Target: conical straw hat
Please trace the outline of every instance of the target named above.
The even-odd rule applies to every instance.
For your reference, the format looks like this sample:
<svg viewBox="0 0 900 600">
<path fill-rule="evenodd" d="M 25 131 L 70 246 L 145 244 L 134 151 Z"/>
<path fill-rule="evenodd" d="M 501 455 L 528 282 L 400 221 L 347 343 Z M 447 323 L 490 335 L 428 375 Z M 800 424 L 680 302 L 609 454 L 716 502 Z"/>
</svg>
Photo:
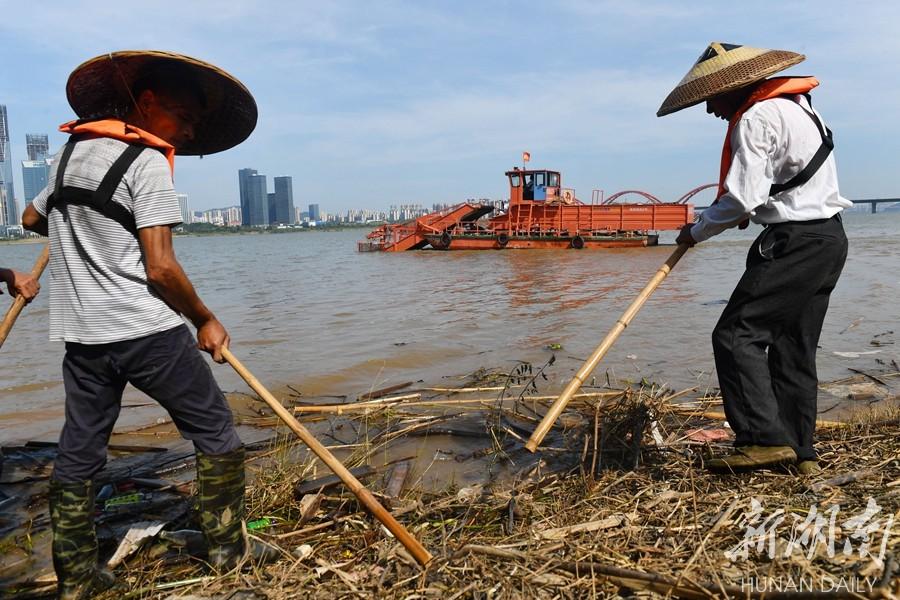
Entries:
<svg viewBox="0 0 900 600">
<path fill-rule="evenodd" d="M 657 112 L 657 116 L 663 116 L 697 104 L 710 98 L 742 87 L 765 78 L 805 60 L 805 55 L 783 50 L 770 50 L 732 44 L 713 42 L 706 49 L 688 73 L 666 98 Z"/>
<path fill-rule="evenodd" d="M 194 127 L 194 139 L 177 148 L 178 155 L 205 155 L 223 151 L 244 141 L 255 128 L 257 120 L 257 106 L 251 94 L 239 80 L 216 66 L 187 56 L 169 52 L 148 50 L 150 51 L 119 51 L 98 56 L 78 66 L 69 77 L 66 87 L 68 101 L 79 118 L 87 120 L 123 116 L 133 107 L 132 88 L 139 78 L 150 71 L 168 63 L 175 63 L 186 72 L 191 80 L 195 81 L 205 97 L 206 106 Z"/>
</svg>

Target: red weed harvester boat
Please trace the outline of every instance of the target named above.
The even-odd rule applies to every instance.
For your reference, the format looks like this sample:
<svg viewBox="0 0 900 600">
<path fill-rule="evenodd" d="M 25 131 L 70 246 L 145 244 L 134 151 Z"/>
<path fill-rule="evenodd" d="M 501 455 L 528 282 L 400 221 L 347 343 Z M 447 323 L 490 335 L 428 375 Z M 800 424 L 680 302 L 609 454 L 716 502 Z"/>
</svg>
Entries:
<svg viewBox="0 0 900 600">
<path fill-rule="evenodd" d="M 563 188 L 559 171 L 527 170 L 515 168 L 505 173 L 511 186 L 508 206 L 497 214 L 493 205 L 467 202 L 402 223 L 381 225 L 358 244 L 359 251 L 380 251 L 395 252 L 429 247 L 439 250 L 480 250 L 558 248 L 607 248 L 657 245 L 659 231 L 681 229 L 685 224 L 693 222 L 693 205 L 686 202 L 690 197 L 707 186 L 691 191 L 675 203 L 664 203 L 648 193 L 631 190 L 612 195 L 604 200 L 599 189 L 593 192 L 591 205 L 576 199 L 573 189 Z M 638 194 L 647 199 L 647 203 L 634 204 L 616 203 L 624 194 Z"/>
</svg>

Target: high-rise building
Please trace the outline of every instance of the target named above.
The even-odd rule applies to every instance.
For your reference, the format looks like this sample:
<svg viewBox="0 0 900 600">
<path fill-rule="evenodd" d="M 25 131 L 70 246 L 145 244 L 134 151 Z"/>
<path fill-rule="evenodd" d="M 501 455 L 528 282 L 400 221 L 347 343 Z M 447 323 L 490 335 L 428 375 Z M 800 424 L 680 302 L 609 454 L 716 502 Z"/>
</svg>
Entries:
<svg viewBox="0 0 900 600">
<path fill-rule="evenodd" d="M 318 204 L 309 204 L 309 221 L 319 221 L 321 216 L 319 206 Z"/>
<path fill-rule="evenodd" d="M 236 205 L 231 207 L 211 209 L 204 211 L 194 212 L 194 223 L 203 222 L 221 226 L 239 226 L 242 224 L 241 219 L 241 209 Z"/>
<path fill-rule="evenodd" d="M 268 192 L 267 195 L 268 218 L 268 222 L 270 225 L 278 223 L 275 218 L 276 214 L 275 201 L 275 192 Z"/>
<path fill-rule="evenodd" d="M 13 225 L 19 225 L 19 214 L 14 191 L 12 162 L 10 141 L 8 124 L 7 109 L 5 105 L 0 105 L 0 184 L 5 188 L 5 199 L 0 206 L 0 224 Z"/>
<path fill-rule="evenodd" d="M 191 224 L 193 221 L 193 215 L 190 210 L 189 205 L 189 199 L 187 194 L 180 194 L 176 194 L 181 213 L 182 224 L 187 225 Z"/>
<path fill-rule="evenodd" d="M 39 160 L 30 160 L 22 161 L 23 186 L 24 190 L 24 202 L 27 204 L 31 202 L 37 194 L 41 192 L 46 186 L 48 182 L 51 159 L 44 158 Z"/>
<path fill-rule="evenodd" d="M 222 210 L 223 214 L 224 224 L 228 226 L 240 226 L 242 223 L 242 211 L 240 206 L 232 206 Z"/>
<path fill-rule="evenodd" d="M 293 199 L 292 186 L 292 178 L 289 176 L 274 177 L 274 197 L 270 207 L 270 223 L 291 224 L 296 222 Z"/>
<path fill-rule="evenodd" d="M 269 212 L 266 176 L 258 174 L 255 169 L 246 168 L 239 170 L 239 184 L 241 203 L 242 226 L 267 226 L 269 222 Z"/>
<path fill-rule="evenodd" d="M 264 227 L 269 225 L 267 185 L 267 180 L 265 175 L 253 174 L 248 177 L 246 181 L 246 189 L 247 205 L 245 209 L 242 203 L 242 224 L 246 226 L 259 227 Z"/>
<path fill-rule="evenodd" d="M 44 189 L 48 183 L 50 167 L 52 163 L 49 148 L 48 134 L 26 134 L 26 144 L 27 160 L 22 161 L 23 187 L 24 199 L 25 204 L 30 203 L 38 193 Z"/>
<path fill-rule="evenodd" d="M 49 142 L 47 134 L 26 134 L 26 142 L 27 160 L 34 161 L 44 160 L 50 158 L 49 149 Z"/>
<path fill-rule="evenodd" d="M 258 174 L 255 169 L 246 168 L 239 170 L 239 187 L 240 203 L 242 214 L 242 225 L 250 225 L 249 219 L 251 214 L 250 207 L 250 201 L 248 189 L 249 178 Z"/>
</svg>

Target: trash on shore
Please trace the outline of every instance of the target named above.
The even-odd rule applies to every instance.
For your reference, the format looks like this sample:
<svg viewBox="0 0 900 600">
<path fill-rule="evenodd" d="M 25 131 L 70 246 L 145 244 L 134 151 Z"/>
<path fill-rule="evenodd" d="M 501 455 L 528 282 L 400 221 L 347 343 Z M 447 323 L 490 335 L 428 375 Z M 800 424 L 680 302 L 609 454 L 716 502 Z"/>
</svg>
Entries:
<svg viewBox="0 0 900 600">
<path fill-rule="evenodd" d="M 880 350 L 873 350 L 869 351 L 833 351 L 833 354 L 845 358 L 859 358 L 860 356 L 867 355 L 877 354 L 881 352 Z"/>
<path fill-rule="evenodd" d="M 257 598 L 407 597 L 504 598 L 666 595 L 695 598 L 762 596 L 745 582 L 802 581 L 806 590 L 830 590 L 837 580 L 857 582 L 853 597 L 899 594 L 896 558 L 900 551 L 900 405 L 892 394 L 849 422 L 822 421 L 817 444 L 824 473 L 815 477 L 800 476 L 794 467 L 736 475 L 713 475 L 702 469 L 705 458 L 728 450 L 733 434 L 724 426 L 719 397 L 690 390 L 674 391 L 649 385 L 620 389 L 585 389 L 571 404 L 536 456 L 524 450 L 524 441 L 554 397 L 537 389 L 546 369 L 519 366 L 509 373 L 496 372 L 448 391 L 403 390 L 314 412 L 305 397 L 297 415 L 321 419 L 319 433 L 404 525 L 437 557 L 424 572 L 393 537 L 365 513 L 355 497 L 341 485 L 301 445 L 281 431 L 269 442 L 251 447 L 247 501 L 248 533 L 283 550 L 287 558 L 234 575 L 211 577 L 202 567 L 203 539 L 193 518 L 183 479 L 194 467 L 190 456 L 142 453 L 143 461 L 121 458 L 109 463 L 103 483 L 113 487 L 97 522 L 104 556 L 123 546 L 118 576 L 134 598 L 231 598 L 250 589 Z M 52 585 L 52 570 L 39 573 L 10 560 L 0 573 L 7 597 L 28 597 Z M 47 521 L 38 509 L 18 530 L 5 529 L 8 558 L 19 552 L 27 564 L 23 540 L 31 540 L 32 551 L 47 550 Z M 893 386 L 900 372 L 855 375 L 833 386 L 874 384 L 872 376 Z M 12 478 L 25 479 L 23 467 L 14 468 Z M 156 534 L 143 535 L 161 522 L 166 523 Z M 122 598 L 121 589 L 98 598 Z M 31 466 L 40 474 L 45 456 Z M 484 390 L 499 387 L 492 397 Z"/>
</svg>

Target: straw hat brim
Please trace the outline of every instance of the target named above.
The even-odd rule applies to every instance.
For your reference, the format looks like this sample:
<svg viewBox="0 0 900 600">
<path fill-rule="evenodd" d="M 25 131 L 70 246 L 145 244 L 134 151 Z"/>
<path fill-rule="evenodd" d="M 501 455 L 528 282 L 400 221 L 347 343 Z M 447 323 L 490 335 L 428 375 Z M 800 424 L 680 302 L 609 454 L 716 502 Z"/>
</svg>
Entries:
<svg viewBox="0 0 900 600">
<path fill-rule="evenodd" d="M 737 62 L 722 69 L 680 84 L 668 95 L 657 112 L 658 118 L 698 104 L 716 96 L 735 90 L 766 78 L 805 60 L 804 55 L 782 50 L 770 50 L 758 56 Z"/>
<path fill-rule="evenodd" d="M 178 155 L 208 155 L 228 149 L 241 143 L 251 134 L 257 123 L 258 112 L 254 98 L 239 80 L 216 66 L 184 55 L 162 51 L 145 50 L 141 51 L 120 51 L 102 55 L 87 61 L 76 68 L 67 79 L 66 92 L 69 103 L 80 119 L 93 119 L 123 116 L 133 107 L 131 89 L 137 79 L 146 68 L 159 62 L 174 61 L 190 69 L 206 98 L 206 108 L 199 117 L 194 129 L 194 138 L 175 149 Z"/>
</svg>

